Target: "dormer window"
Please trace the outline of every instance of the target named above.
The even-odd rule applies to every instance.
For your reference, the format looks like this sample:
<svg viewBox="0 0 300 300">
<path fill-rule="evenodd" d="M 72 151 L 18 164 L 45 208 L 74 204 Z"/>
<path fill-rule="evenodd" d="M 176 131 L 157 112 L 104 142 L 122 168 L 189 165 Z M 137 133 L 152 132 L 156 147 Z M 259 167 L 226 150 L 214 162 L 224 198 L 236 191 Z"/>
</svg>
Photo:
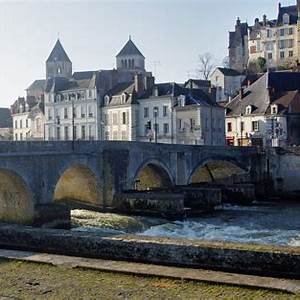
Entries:
<svg viewBox="0 0 300 300">
<path fill-rule="evenodd" d="M 276 104 L 272 104 L 274 105 L 271 105 L 271 114 L 277 114 L 278 112 L 278 106 Z"/>
<path fill-rule="evenodd" d="M 121 101 L 122 103 L 126 103 L 127 96 L 126 93 L 123 93 L 121 97 Z"/>
<path fill-rule="evenodd" d="M 248 115 L 250 115 L 252 112 L 252 105 L 248 105 L 246 108 L 245 114 Z"/>
<path fill-rule="evenodd" d="M 186 97 L 184 95 L 180 95 L 178 98 L 178 103 L 180 107 L 184 107 L 186 103 L 185 104 L 186 100 Z"/>
<path fill-rule="evenodd" d="M 286 12 L 283 16 L 283 24 L 287 25 L 290 24 L 290 17 Z"/>
<path fill-rule="evenodd" d="M 105 105 L 108 105 L 110 100 L 109 94 L 108 96 L 107 94 L 104 98 Z"/>
</svg>

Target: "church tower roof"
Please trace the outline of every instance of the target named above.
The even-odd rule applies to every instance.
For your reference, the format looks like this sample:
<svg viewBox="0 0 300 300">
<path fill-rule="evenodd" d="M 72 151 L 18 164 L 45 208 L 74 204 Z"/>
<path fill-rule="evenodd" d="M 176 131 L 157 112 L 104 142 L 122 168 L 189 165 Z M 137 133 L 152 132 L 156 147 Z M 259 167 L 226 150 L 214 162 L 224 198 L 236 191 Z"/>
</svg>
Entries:
<svg viewBox="0 0 300 300">
<path fill-rule="evenodd" d="M 122 56 L 135 55 L 139 55 L 143 57 L 144 57 L 143 55 L 133 42 L 131 39 L 131 37 L 129 37 L 129 39 L 125 45 L 117 55 L 116 57 Z"/>
<path fill-rule="evenodd" d="M 46 62 L 53 62 L 62 61 L 71 62 L 71 61 L 65 51 L 59 39 L 57 39 L 56 43 L 48 58 Z"/>
</svg>

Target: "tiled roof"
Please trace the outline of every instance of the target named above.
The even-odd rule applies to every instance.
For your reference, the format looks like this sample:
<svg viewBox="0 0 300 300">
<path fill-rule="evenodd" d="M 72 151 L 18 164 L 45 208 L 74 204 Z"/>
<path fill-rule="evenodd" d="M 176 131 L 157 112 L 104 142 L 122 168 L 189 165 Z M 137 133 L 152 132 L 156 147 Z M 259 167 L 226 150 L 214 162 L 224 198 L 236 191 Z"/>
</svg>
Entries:
<svg viewBox="0 0 300 300">
<path fill-rule="evenodd" d="M 46 62 L 51 62 L 62 61 L 71 62 L 62 45 L 61 44 L 59 39 L 58 39 Z"/>
<path fill-rule="evenodd" d="M 74 72 L 72 77 L 74 78 L 72 79 L 78 80 L 91 79 L 96 72 L 97 74 L 97 71 L 82 71 L 78 72 Z"/>
<path fill-rule="evenodd" d="M 117 57 L 122 56 L 135 55 L 139 55 L 143 57 L 144 57 L 143 55 L 136 46 L 130 38 L 125 45 L 117 55 Z"/>
</svg>

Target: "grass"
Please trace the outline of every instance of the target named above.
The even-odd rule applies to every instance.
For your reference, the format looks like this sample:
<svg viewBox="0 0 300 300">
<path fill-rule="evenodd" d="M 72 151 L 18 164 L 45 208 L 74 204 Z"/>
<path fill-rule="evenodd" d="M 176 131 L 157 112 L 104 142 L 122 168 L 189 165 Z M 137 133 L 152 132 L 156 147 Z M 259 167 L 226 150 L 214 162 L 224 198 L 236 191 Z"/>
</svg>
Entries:
<svg viewBox="0 0 300 300">
<path fill-rule="evenodd" d="M 17 261 L 0 260 L 0 299 L 7 297 L 13 299 L 102 299 L 200 299 L 300 299 L 300 295 L 294 295 L 281 292 L 262 289 L 252 289 L 241 287 L 204 283 L 192 281 L 174 280 L 156 277 L 145 277 L 83 269 L 63 267 L 58 267 L 50 265 Z"/>
</svg>

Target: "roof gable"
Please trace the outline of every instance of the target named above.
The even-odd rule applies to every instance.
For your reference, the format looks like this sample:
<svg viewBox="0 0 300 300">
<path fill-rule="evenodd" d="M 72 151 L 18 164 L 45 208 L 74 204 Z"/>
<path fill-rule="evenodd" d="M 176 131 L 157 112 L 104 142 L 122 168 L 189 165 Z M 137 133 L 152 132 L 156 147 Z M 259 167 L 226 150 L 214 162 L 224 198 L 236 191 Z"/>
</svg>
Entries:
<svg viewBox="0 0 300 300">
<path fill-rule="evenodd" d="M 143 54 L 142 54 L 130 38 L 125 45 L 117 55 L 117 57 L 121 56 L 136 55 L 142 56 L 144 58 Z"/>
<path fill-rule="evenodd" d="M 46 62 L 51 62 L 62 61 L 71 62 L 71 61 L 65 51 L 59 39 L 58 39 L 48 58 Z"/>
</svg>

